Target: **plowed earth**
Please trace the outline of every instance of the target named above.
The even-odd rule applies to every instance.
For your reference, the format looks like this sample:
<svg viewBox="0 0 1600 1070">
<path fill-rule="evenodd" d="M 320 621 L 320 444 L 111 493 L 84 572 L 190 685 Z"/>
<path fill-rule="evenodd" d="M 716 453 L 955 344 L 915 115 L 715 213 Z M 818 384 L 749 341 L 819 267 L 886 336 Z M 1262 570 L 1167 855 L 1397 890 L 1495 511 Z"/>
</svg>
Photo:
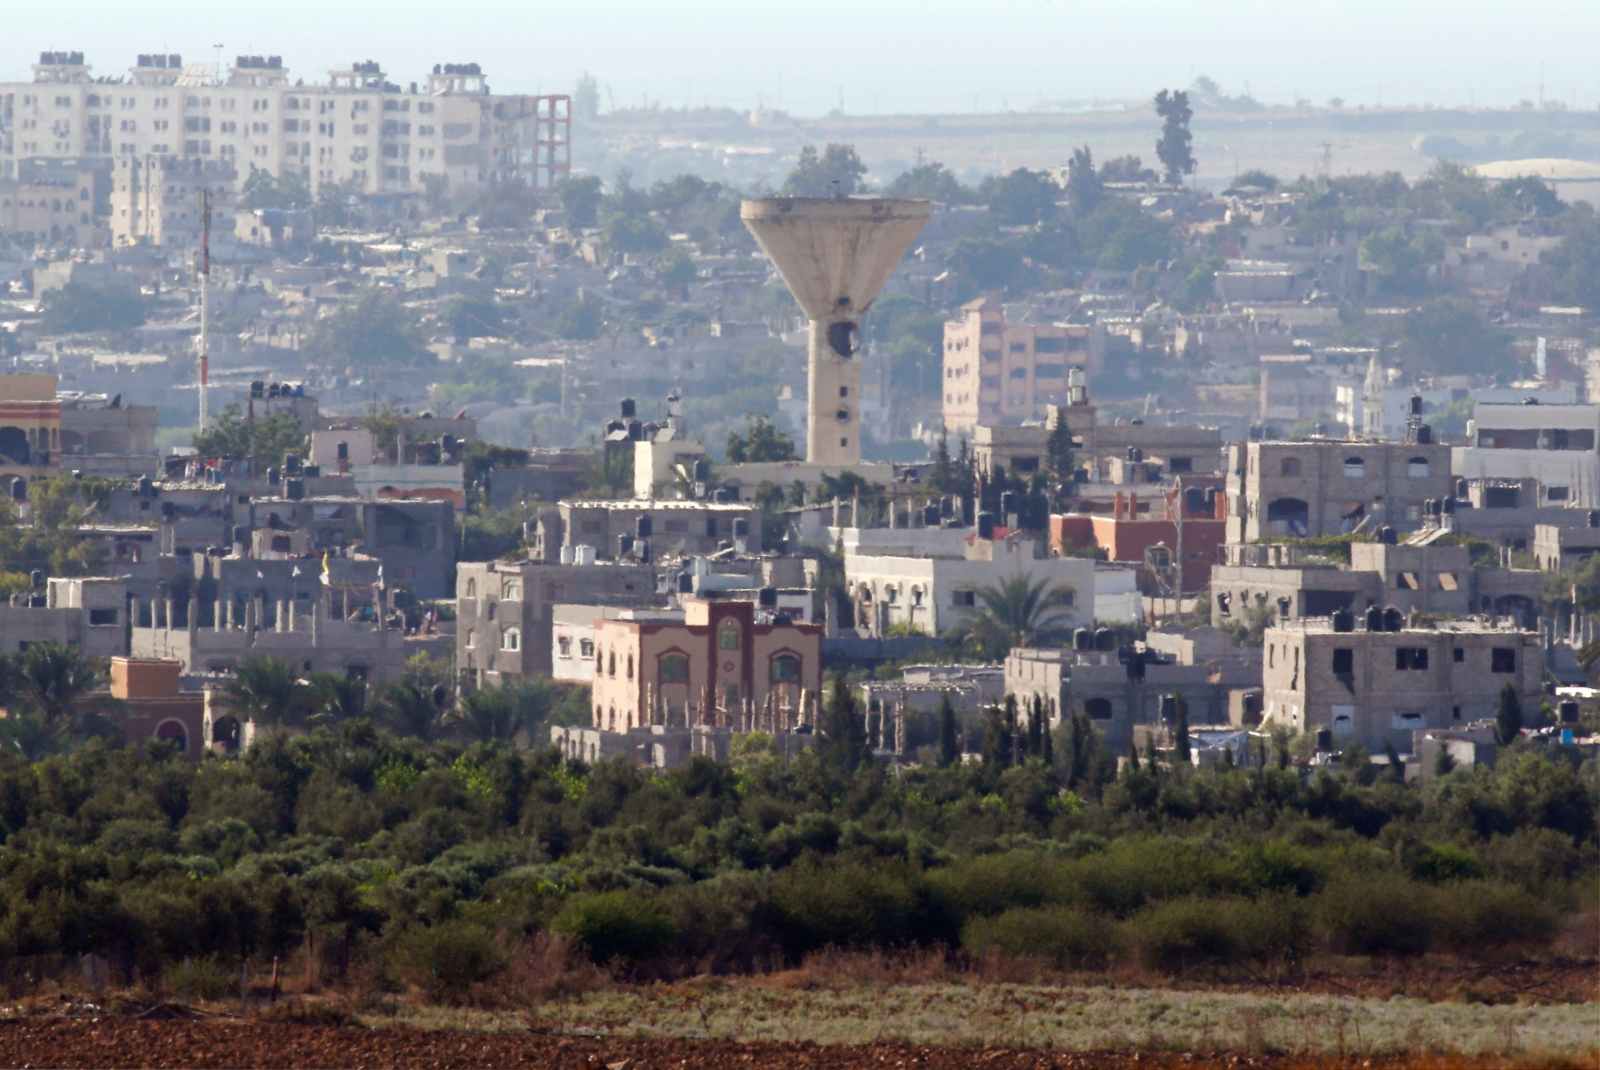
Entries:
<svg viewBox="0 0 1600 1070">
<path fill-rule="evenodd" d="M 1144 1070 L 1148 1068 L 1201 1068 L 1205 1070 L 1373 1068 L 1423 1070 L 1541 1065 L 1526 1058 L 1448 1056 L 1327 1058 L 1259 1055 L 1231 1052 L 1107 1052 L 1061 1053 L 974 1048 L 743 1043 L 696 1040 L 647 1040 L 411 1031 L 260 1022 L 243 1019 L 149 1020 L 104 1017 L 83 1019 L 28 1018 L 0 1021 L 0 1065 L 7 1067 L 100 1067 L 467 1068 L 494 1067 L 572 1070 L 649 1070 L 690 1067 L 711 1070 L 889 1070 L 953 1070 L 977 1067 L 995 1070 Z"/>
</svg>

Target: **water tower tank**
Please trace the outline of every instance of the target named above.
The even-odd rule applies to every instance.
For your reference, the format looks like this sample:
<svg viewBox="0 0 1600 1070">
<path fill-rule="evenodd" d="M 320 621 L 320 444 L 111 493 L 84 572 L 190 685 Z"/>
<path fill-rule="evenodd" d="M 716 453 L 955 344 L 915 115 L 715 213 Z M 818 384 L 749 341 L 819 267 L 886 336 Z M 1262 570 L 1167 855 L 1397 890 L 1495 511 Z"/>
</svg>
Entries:
<svg viewBox="0 0 1600 1070">
<path fill-rule="evenodd" d="M 741 216 L 809 319 L 807 460 L 814 464 L 860 463 L 861 456 L 860 404 L 861 400 L 860 320 L 930 217 L 928 200 L 832 197 L 828 198 L 779 198 L 743 201 Z"/>
</svg>

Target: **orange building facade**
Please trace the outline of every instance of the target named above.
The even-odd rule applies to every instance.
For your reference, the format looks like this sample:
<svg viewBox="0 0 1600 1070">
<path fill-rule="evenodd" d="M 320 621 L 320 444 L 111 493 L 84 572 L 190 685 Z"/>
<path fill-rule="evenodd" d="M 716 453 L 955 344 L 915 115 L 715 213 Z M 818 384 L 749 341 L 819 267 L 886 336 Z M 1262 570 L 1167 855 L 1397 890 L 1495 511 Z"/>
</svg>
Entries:
<svg viewBox="0 0 1600 1070">
<path fill-rule="evenodd" d="M 642 610 L 618 619 L 603 619 L 595 623 L 595 673 L 592 687 L 593 727 L 613 733 L 648 725 L 733 725 L 754 715 L 773 725 L 795 724 L 803 704 L 813 706 L 821 686 L 821 625 L 783 622 L 782 618 L 760 614 L 751 602 L 684 598 L 682 619 Z"/>
<path fill-rule="evenodd" d="M 1060 554 L 1064 549 L 1100 546 L 1111 560 L 1141 564 L 1141 580 L 1148 589 L 1161 589 L 1177 583 L 1179 554 L 1178 490 L 1153 488 L 1145 497 L 1134 491 L 1116 491 L 1112 515 L 1080 514 L 1053 514 L 1050 518 L 1050 552 Z M 1182 594 L 1189 595 L 1205 589 L 1210 583 L 1211 569 L 1226 538 L 1225 495 L 1217 493 L 1211 511 L 1204 510 L 1204 497 L 1193 493 L 1201 488 L 1185 488 L 1182 530 Z"/>
</svg>

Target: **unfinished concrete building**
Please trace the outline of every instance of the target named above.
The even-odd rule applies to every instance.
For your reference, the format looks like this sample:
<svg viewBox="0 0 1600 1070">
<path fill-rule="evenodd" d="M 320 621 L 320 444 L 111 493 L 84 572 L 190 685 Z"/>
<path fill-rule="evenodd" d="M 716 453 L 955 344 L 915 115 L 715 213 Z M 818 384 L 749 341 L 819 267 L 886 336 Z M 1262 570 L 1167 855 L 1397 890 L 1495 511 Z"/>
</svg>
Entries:
<svg viewBox="0 0 1600 1070">
<path fill-rule="evenodd" d="M 1344 534 L 1386 526 L 1412 531 L 1422 524 L 1426 500 L 1447 498 L 1453 489 L 1449 446 L 1427 443 L 1315 440 L 1299 442 L 1248 442 L 1228 446 L 1228 543 L 1247 543 L 1273 536 L 1307 537 Z"/>
</svg>

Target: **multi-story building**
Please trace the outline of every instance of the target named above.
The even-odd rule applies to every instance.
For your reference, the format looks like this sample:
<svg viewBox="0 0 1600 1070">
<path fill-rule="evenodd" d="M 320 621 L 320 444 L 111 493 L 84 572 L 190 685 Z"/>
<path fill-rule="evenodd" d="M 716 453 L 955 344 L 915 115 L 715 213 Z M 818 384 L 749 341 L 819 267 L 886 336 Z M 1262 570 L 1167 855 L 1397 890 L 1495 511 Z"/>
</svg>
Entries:
<svg viewBox="0 0 1600 1070">
<path fill-rule="evenodd" d="M 64 243 L 77 244 L 88 236 L 94 226 L 96 178 L 93 170 L 82 168 L 75 158 L 37 161 L 21 161 L 15 178 L 0 178 L 0 230 L 9 235 L 30 237 L 39 245 Z"/>
<path fill-rule="evenodd" d="M 1065 628 L 1091 625 L 1096 619 L 1135 620 L 1141 616 L 1134 569 L 1081 558 L 1047 556 L 1036 541 L 1021 534 L 996 531 L 994 539 L 968 534 L 953 547 L 938 529 L 911 529 L 902 533 L 913 544 L 904 548 L 845 544 L 846 592 L 860 633 L 882 638 L 893 630 L 932 636 L 940 635 L 984 606 L 979 591 L 1000 586 L 1019 575 L 1034 583 L 1045 582 L 1053 624 Z M 925 540 L 915 539 L 921 531 L 932 531 L 941 537 Z"/>
<path fill-rule="evenodd" d="M 968 431 L 979 426 L 1007 426 L 1044 418 L 1046 406 L 1067 404 L 1067 368 L 1091 369 L 1094 328 L 1086 325 L 1023 325 L 1006 323 L 1004 306 L 995 300 L 978 299 L 962 306 L 963 319 L 945 324 L 943 372 L 944 394 L 944 427 L 951 431 Z"/>
<path fill-rule="evenodd" d="M 1468 427 L 1469 446 L 1456 448 L 1454 456 L 1455 473 L 1469 480 L 1513 481 L 1531 479 L 1539 483 L 1539 505 L 1593 508 L 1600 506 L 1600 405 L 1560 404 L 1478 404 Z"/>
<path fill-rule="evenodd" d="M 681 611 L 637 611 L 597 620 L 594 625 L 593 727 L 615 733 L 654 724 L 689 726 L 693 724 L 724 726 L 777 717 L 783 728 L 797 724 L 802 707 L 814 705 L 821 688 L 821 626 L 792 622 L 784 615 L 760 612 L 748 601 L 683 598 Z"/>
<path fill-rule="evenodd" d="M 1265 633 L 1263 687 L 1265 721 L 1300 731 L 1330 727 L 1338 745 L 1358 741 L 1375 750 L 1388 741 L 1400 750 L 1410 750 L 1415 730 L 1458 728 L 1496 715 L 1501 687 L 1510 682 L 1525 708 L 1536 708 L 1542 697 L 1545 658 L 1539 633 L 1472 622 L 1442 622 L 1435 627 L 1388 630 L 1335 630 L 1352 622 L 1325 617 L 1283 621 Z"/>
<path fill-rule="evenodd" d="M 1107 424 L 1099 422 L 1097 407 L 1090 403 L 1084 372 L 1076 367 L 1068 371 L 1066 404 L 1047 406 L 1042 426 L 977 426 L 973 432 L 972 447 L 977 464 L 988 472 L 997 464 L 1023 476 L 1040 471 L 1048 464 L 1048 443 L 1053 429 L 1065 422 L 1072 438 L 1075 467 L 1084 469 L 1091 482 L 1110 478 L 1113 462 L 1130 458 L 1130 450 L 1136 450 L 1141 463 L 1159 469 L 1159 475 L 1215 474 L 1221 470 L 1223 439 L 1218 427 L 1148 425 L 1138 418 Z"/>
<path fill-rule="evenodd" d="M 1363 613 L 1370 607 L 1466 616 L 1473 614 L 1514 617 L 1529 627 L 1537 620 L 1543 584 L 1542 574 L 1534 569 L 1472 568 L 1469 547 L 1442 543 L 1388 544 L 1381 541 L 1351 544 L 1351 564 L 1344 568 L 1327 558 L 1309 554 L 1294 544 L 1230 545 L 1225 548 L 1226 562 L 1211 569 L 1212 621 L 1217 626 L 1243 620 L 1251 607 L 1270 607 L 1276 620 L 1327 616 L 1342 609 Z"/>
<path fill-rule="evenodd" d="M 127 586 L 122 578 L 71 578 L 51 577 L 35 592 L 15 595 L 9 604 L 0 604 L 0 653 L 14 654 L 33 644 L 50 642 L 74 644 L 87 655 L 102 657 L 124 654 L 127 648 L 126 613 Z"/>
<path fill-rule="evenodd" d="M 1197 593 L 1209 585 L 1214 561 L 1225 536 L 1224 499 L 1209 486 L 1162 487 L 1148 489 L 1146 510 L 1141 513 L 1138 490 L 1115 491 L 1111 516 L 1082 513 L 1052 514 L 1049 523 L 1051 550 L 1056 553 L 1075 547 L 1099 546 L 1111 561 L 1133 563 L 1153 589 Z M 1213 485 L 1221 480 L 1217 477 L 1209 477 Z"/>
<path fill-rule="evenodd" d="M 545 188 L 568 167 L 570 113 L 566 96 L 493 96 L 478 64 L 440 64 L 420 83 L 393 84 L 377 62 L 361 62 L 330 73 L 326 83 L 309 85 L 291 76 L 279 57 L 241 56 L 224 73 L 211 63 L 184 63 L 179 55 L 140 55 L 126 76 L 95 77 L 81 52 L 45 52 L 34 66 L 34 81 L 0 84 L 0 180 L 16 177 L 18 162 L 32 158 L 77 158 L 101 173 L 116 159 L 179 156 L 228 164 L 240 173 L 303 174 L 311 184 L 351 182 L 370 197 L 417 194 L 440 182 L 455 196 L 470 195 L 497 182 L 518 181 Z"/>
<path fill-rule="evenodd" d="M 657 602 L 657 574 L 651 566 L 638 563 L 569 563 L 526 560 L 461 563 L 457 570 L 456 669 L 467 685 L 495 684 L 512 677 L 552 673 L 552 613 L 557 604 L 568 603 L 645 608 Z"/>
<path fill-rule="evenodd" d="M 57 398 L 57 381 L 55 375 L 41 374 L 0 374 L 0 475 L 34 477 L 53 474 L 57 470 L 60 445 L 61 405 Z"/>
<path fill-rule="evenodd" d="M 201 244 L 203 224 L 200 191 L 209 190 L 213 248 L 223 241 L 232 242 L 235 229 L 236 185 L 237 172 L 230 161 L 164 154 L 141 156 L 126 155 L 115 157 L 110 198 L 112 240 L 119 245 L 145 244 L 181 248 L 197 248 Z"/>
<path fill-rule="evenodd" d="M 1228 446 L 1228 543 L 1252 542 L 1268 536 L 1319 536 L 1345 534 L 1363 527 L 1391 526 L 1402 531 L 1420 526 L 1426 500 L 1448 498 L 1453 490 L 1449 447 L 1431 443 L 1384 442 L 1315 439 L 1297 442 L 1248 442 Z"/>
</svg>

